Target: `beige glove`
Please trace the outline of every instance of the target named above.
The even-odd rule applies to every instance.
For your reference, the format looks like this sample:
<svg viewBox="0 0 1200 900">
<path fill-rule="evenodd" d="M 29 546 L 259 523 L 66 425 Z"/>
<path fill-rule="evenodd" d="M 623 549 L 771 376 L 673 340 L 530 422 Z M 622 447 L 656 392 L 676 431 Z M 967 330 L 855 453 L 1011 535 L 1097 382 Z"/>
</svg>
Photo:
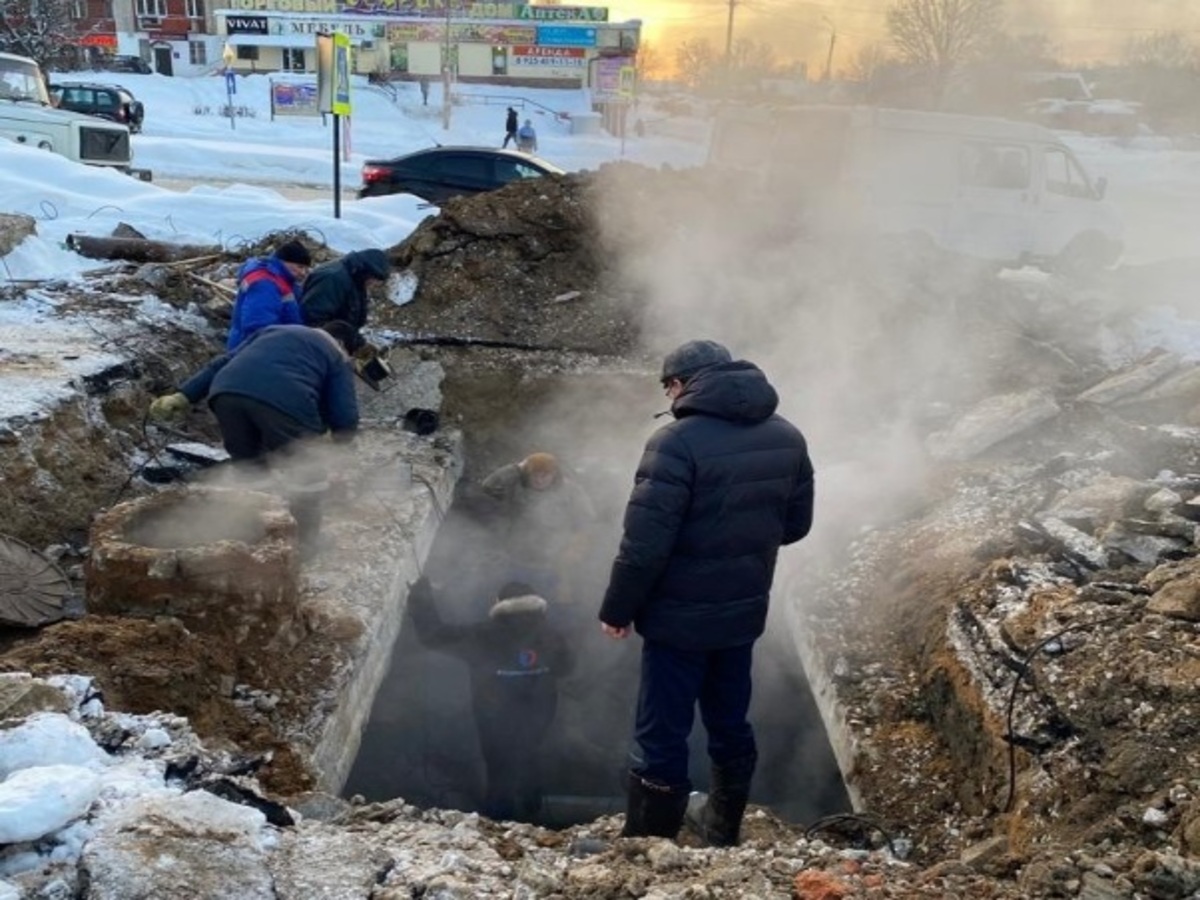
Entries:
<svg viewBox="0 0 1200 900">
<path fill-rule="evenodd" d="M 180 391 L 154 399 L 149 408 L 149 417 L 156 421 L 168 420 L 182 417 L 191 406 L 190 400 Z"/>
</svg>

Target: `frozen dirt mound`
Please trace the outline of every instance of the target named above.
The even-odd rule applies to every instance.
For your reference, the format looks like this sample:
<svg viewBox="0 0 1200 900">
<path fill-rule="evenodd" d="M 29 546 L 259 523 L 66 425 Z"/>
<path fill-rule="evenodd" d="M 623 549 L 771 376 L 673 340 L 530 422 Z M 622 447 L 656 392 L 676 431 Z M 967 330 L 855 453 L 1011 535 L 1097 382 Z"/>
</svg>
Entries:
<svg viewBox="0 0 1200 900">
<path fill-rule="evenodd" d="M 515 182 L 500 190 L 449 201 L 437 215 L 424 220 L 410 237 L 390 252 L 394 265 L 414 284 L 413 301 L 402 306 L 376 305 L 376 324 L 406 332 L 478 342 L 495 342 L 523 347 L 577 350 L 604 355 L 621 355 L 637 348 L 642 302 L 618 260 L 627 261 L 650 236 L 692 220 L 685 206 L 712 208 L 700 174 L 661 172 L 630 164 L 610 164 L 595 172 Z"/>
</svg>

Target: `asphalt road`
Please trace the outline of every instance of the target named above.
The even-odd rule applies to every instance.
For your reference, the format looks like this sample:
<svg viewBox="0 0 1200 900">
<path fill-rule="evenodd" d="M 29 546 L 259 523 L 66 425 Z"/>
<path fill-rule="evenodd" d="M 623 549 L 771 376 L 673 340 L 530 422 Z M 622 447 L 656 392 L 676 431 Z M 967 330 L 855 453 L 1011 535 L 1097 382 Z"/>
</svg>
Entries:
<svg viewBox="0 0 1200 900">
<path fill-rule="evenodd" d="M 225 187 L 235 184 L 252 184 L 274 190 L 287 199 L 295 201 L 328 200 L 332 203 L 332 189 L 328 187 L 321 187 L 310 185 L 294 185 L 274 182 L 228 181 L 209 179 L 180 179 L 155 177 L 153 183 L 165 189 L 180 192 L 185 192 L 196 186 L 203 185 L 215 187 Z M 355 189 L 342 189 L 342 205 L 355 200 Z"/>
</svg>

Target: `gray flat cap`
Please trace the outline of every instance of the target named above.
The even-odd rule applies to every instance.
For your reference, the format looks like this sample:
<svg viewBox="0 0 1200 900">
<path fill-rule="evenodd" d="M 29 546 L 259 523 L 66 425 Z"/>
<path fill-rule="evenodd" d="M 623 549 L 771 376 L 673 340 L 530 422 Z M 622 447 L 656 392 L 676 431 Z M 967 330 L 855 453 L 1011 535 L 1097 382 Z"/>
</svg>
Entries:
<svg viewBox="0 0 1200 900">
<path fill-rule="evenodd" d="M 664 382 L 672 378 L 685 379 L 708 367 L 731 362 L 732 358 L 727 348 L 717 342 L 709 340 L 693 340 L 679 346 L 664 358 L 661 377 Z"/>
</svg>

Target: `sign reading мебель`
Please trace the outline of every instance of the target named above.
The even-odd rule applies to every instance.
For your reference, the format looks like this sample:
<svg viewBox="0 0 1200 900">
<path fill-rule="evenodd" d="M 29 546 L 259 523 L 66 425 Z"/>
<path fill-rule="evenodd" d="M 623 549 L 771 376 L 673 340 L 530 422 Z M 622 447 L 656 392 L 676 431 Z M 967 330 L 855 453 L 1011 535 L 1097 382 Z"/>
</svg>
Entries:
<svg viewBox="0 0 1200 900">
<path fill-rule="evenodd" d="M 258 12 L 262 11 L 340 14 L 388 15 L 413 17 L 446 15 L 448 1 L 452 14 L 458 18 L 517 19 L 532 21 L 567 21 L 608 22 L 608 8 L 599 6 L 538 6 L 520 2 L 463 2 L 459 0 L 225 0 L 222 5 L 232 10 Z"/>
<path fill-rule="evenodd" d="M 538 74 L 567 77 L 581 77 L 586 64 L 587 51 L 583 48 L 575 47 L 516 46 L 511 49 L 509 60 L 509 70 L 536 69 Z"/>
<path fill-rule="evenodd" d="M 591 47 L 596 45 L 597 28 L 593 28 L 569 26 L 537 26 L 537 44 L 544 46 L 564 46 Z"/>
<path fill-rule="evenodd" d="M 317 20 L 274 19 L 270 24 L 271 34 L 288 36 L 307 35 L 313 36 L 324 33 L 339 33 L 347 35 L 354 41 L 382 39 L 385 33 L 385 24 L 380 22 L 345 22 Z"/>
</svg>

